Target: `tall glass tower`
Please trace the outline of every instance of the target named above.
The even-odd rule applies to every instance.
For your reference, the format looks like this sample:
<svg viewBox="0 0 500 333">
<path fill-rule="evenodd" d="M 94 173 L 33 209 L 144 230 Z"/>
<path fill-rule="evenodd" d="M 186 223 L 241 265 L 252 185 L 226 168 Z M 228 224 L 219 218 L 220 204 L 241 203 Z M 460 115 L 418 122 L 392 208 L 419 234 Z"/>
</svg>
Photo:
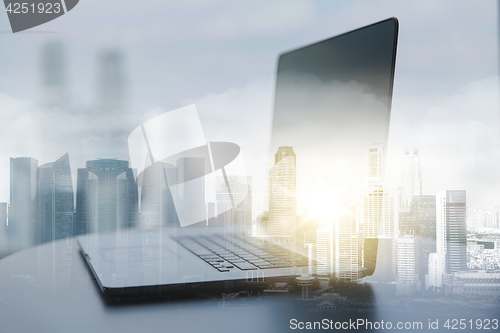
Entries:
<svg viewBox="0 0 500 333">
<path fill-rule="evenodd" d="M 17 158 L 10 158 L 10 198 L 9 227 L 11 234 L 12 250 L 17 251 L 32 246 L 36 244 L 35 229 L 36 231 L 36 222 L 35 213 L 36 203 L 35 199 L 36 195 L 36 174 L 38 163 L 36 159 L 29 157 L 21 157 Z"/>
<path fill-rule="evenodd" d="M 98 89 L 98 107 L 104 111 L 118 111 L 123 109 L 125 96 L 125 78 L 123 64 L 123 53 L 117 50 L 106 50 L 100 54 L 98 61 L 99 70 Z"/>
<path fill-rule="evenodd" d="M 437 235 L 436 239 L 437 253 L 445 253 L 445 272 L 449 274 L 467 269 L 467 252 L 466 217 L 466 190 L 447 190 L 439 193 L 436 197 L 436 231 Z"/>
<path fill-rule="evenodd" d="M 177 168 L 169 163 L 157 162 L 144 171 L 143 183 L 161 184 L 161 186 L 142 187 L 141 192 L 141 221 L 142 227 L 146 229 L 155 228 L 162 226 L 178 226 L 179 223 L 172 195 L 167 184 L 167 179 L 177 179 Z"/>
<path fill-rule="evenodd" d="M 78 170 L 77 183 L 77 197 L 75 230 L 75 234 L 116 231 L 116 230 L 135 226 L 138 219 L 138 189 L 134 177 L 133 171 L 129 166 L 129 162 L 115 159 L 97 159 L 99 160 L 87 161 L 86 168 Z"/>
<path fill-rule="evenodd" d="M 292 243 L 296 242 L 297 216 L 296 183 L 296 156 L 292 147 L 283 146 L 279 148 L 275 156 L 275 164 L 271 169 L 269 173 L 269 211 L 268 232 L 270 236 L 277 236 L 289 238 Z"/>
<path fill-rule="evenodd" d="M 412 198 L 415 196 L 422 196 L 422 178 L 419 154 L 417 149 L 412 150 L 406 149 L 403 161 L 402 171 L 401 190 L 401 199 L 400 208 L 405 208 L 411 206 Z"/>
<path fill-rule="evenodd" d="M 388 188 L 384 186 L 384 146 L 380 143 L 367 146 L 368 164 L 368 171 L 365 180 L 365 191 L 363 201 L 363 225 L 364 249 L 364 259 L 373 258 L 374 254 L 370 252 L 369 242 L 373 244 L 373 238 L 379 238 L 378 242 L 379 254 L 381 249 L 390 250 L 383 255 L 391 258 L 391 272 L 383 272 L 384 279 L 389 279 L 389 276 L 396 274 L 396 253 L 395 240 L 399 232 L 396 212 L 397 206 L 397 202 L 395 199 L 395 192 L 393 188 Z M 377 268 L 377 273 L 381 275 L 381 270 Z M 377 267 L 382 267 L 378 263 Z M 380 246 L 383 242 L 384 246 Z"/>
<path fill-rule="evenodd" d="M 361 235 L 359 229 L 359 224 L 356 218 L 356 212 L 355 208 L 341 205 L 337 220 L 335 224 L 335 273 L 337 278 L 349 281 L 356 281 L 361 278 L 360 269 L 362 265 L 361 258 Z"/>
<path fill-rule="evenodd" d="M 9 253 L 9 242 L 7 221 L 7 212 L 8 204 L 5 202 L 0 202 L 0 257 L 1 257 Z"/>
<path fill-rule="evenodd" d="M 74 202 L 74 197 L 69 158 L 67 153 L 55 162 L 42 165 L 37 170 L 37 194 L 38 242 L 43 243 L 59 239 L 73 236 Z"/>
<path fill-rule="evenodd" d="M 42 106 L 49 107 L 60 107 L 65 106 L 67 99 L 67 88 L 66 61 L 64 45 L 61 42 L 53 41 L 47 43 L 42 46 L 40 63 L 41 75 L 41 81 L 40 102 Z"/>
<path fill-rule="evenodd" d="M 224 177 L 216 177 L 216 204 L 217 212 L 225 212 L 216 217 L 216 225 L 223 227 L 228 232 L 237 232 L 248 236 L 252 234 L 252 187 L 251 189 L 252 178 L 243 176 L 233 176 L 229 175 L 227 184 Z M 230 191 L 228 188 L 228 182 L 230 185 Z"/>
</svg>

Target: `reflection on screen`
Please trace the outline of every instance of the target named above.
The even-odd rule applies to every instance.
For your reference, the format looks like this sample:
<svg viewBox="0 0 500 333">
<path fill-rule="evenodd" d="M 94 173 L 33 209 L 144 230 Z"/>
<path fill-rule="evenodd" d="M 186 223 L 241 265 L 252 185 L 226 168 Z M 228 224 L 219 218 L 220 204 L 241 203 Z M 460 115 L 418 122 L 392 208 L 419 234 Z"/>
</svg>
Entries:
<svg viewBox="0 0 500 333">
<path fill-rule="evenodd" d="M 269 172 L 269 209 L 266 235 L 282 242 L 288 242 L 298 250 L 309 246 L 311 254 L 317 259 L 316 274 L 327 286 L 329 276 L 353 282 L 370 274 L 383 280 L 391 280 L 395 260 L 390 254 L 396 230 L 394 216 L 395 196 L 383 188 L 384 159 L 389 127 L 397 34 L 397 19 L 390 19 L 281 55 L 279 60 L 271 145 L 273 165 Z M 377 251 L 381 244 L 388 244 L 389 255 L 382 253 L 384 259 L 381 263 Z M 385 268 L 382 275 L 374 273 L 376 261 L 378 266 Z"/>
<path fill-rule="evenodd" d="M 283 146 L 292 147 L 296 157 L 297 209 L 310 209 L 316 196 L 327 193 L 356 207 L 362 203 L 364 183 L 368 174 L 368 146 L 381 143 L 384 148 L 387 141 L 391 102 L 397 22 L 394 18 L 284 54 L 280 57 L 279 62 L 271 147 L 270 151 L 273 155 Z"/>
</svg>

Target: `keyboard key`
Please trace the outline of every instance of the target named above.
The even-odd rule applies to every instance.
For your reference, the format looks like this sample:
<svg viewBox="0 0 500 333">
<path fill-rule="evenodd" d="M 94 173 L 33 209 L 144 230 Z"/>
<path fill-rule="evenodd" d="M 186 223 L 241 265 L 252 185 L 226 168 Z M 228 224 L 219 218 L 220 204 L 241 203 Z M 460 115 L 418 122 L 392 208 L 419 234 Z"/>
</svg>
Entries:
<svg viewBox="0 0 500 333">
<path fill-rule="evenodd" d="M 233 263 L 235 266 L 242 270 L 256 270 L 257 268 L 253 265 L 247 262 L 243 262 L 239 263 Z"/>
<path fill-rule="evenodd" d="M 241 259 L 228 259 L 228 261 L 234 264 L 237 263 L 246 262 L 245 260 Z"/>
</svg>

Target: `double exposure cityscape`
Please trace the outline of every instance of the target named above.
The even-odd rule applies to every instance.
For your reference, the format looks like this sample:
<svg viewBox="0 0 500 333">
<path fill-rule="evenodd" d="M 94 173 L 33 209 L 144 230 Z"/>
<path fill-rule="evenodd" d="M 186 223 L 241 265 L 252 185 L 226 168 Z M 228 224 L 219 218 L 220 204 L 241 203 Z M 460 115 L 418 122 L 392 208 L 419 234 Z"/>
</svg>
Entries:
<svg viewBox="0 0 500 333">
<path fill-rule="evenodd" d="M 297 273 L 296 279 L 269 284 L 262 294 L 270 297 L 300 292 L 297 298 L 311 301 L 307 305 L 319 311 L 336 311 L 340 309 L 362 309 L 366 304 L 349 295 L 342 295 L 342 288 L 364 288 L 371 285 L 384 291 L 386 305 L 398 307 L 402 299 L 416 303 L 437 298 L 495 300 L 500 297 L 500 204 L 487 210 L 468 206 L 466 190 L 446 187 L 437 193 L 423 193 L 422 161 L 427 153 L 411 147 L 401 152 L 400 186 L 388 187 L 384 179 L 386 164 L 384 143 L 368 142 L 364 149 L 362 192 L 354 203 L 344 201 L 327 188 L 320 189 L 306 198 L 296 189 L 301 176 L 297 171 L 297 163 L 301 158 L 301 151 L 292 146 L 280 146 L 274 153 L 272 166 L 267 171 L 267 209 L 256 211 L 251 176 L 227 175 L 232 183 L 230 192 L 225 177 L 216 177 L 213 199 L 204 198 L 205 184 L 199 184 L 201 191 L 194 200 L 202 206 L 200 213 L 206 217 L 197 225 L 225 228 L 266 243 L 283 244 L 294 250 L 306 253 L 316 264 L 314 270 L 305 268 Z M 36 245 L 59 240 L 70 250 L 76 245 L 70 237 L 89 233 L 108 232 L 132 228 L 146 230 L 179 225 L 173 194 L 168 188 L 142 188 L 136 184 L 137 170 L 126 161 L 110 157 L 86 161 L 86 165 L 78 165 L 76 175 L 72 174 L 69 154 L 61 152 L 62 157 L 40 166 L 36 156 L 11 156 L 10 161 L 10 201 L 0 203 L 0 254 L 4 256 Z M 62 107 L 65 102 L 63 56 L 64 44 L 50 42 L 41 51 L 43 107 Z M 99 107 L 105 110 L 116 110 L 123 105 L 122 54 L 118 51 L 107 51 L 99 60 L 101 69 Z M 204 169 L 204 159 L 185 157 L 172 164 L 163 163 L 160 172 L 176 179 Z M 242 292 L 223 294 L 224 306 L 252 293 Z"/>
</svg>

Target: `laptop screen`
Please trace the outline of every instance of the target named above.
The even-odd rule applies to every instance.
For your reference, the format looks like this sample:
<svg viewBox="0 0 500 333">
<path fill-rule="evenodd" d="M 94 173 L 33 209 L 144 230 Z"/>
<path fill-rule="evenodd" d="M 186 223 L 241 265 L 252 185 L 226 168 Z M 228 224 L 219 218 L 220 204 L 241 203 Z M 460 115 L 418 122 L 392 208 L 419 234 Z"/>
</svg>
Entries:
<svg viewBox="0 0 500 333">
<path fill-rule="evenodd" d="M 370 178 L 383 177 L 383 159 L 388 136 L 398 25 L 397 19 L 390 19 L 283 54 L 279 58 L 270 154 L 275 165 L 280 147 L 284 147 L 279 154 L 287 154 L 284 150 L 295 153 L 296 175 L 296 202 L 299 216 L 304 210 L 321 215 L 327 203 L 334 200 L 361 208 L 364 190 Z M 380 152 L 376 160 L 368 161 L 370 150 Z"/>
<path fill-rule="evenodd" d="M 394 259 L 391 253 L 392 241 L 397 234 L 397 219 L 395 215 L 396 192 L 384 187 L 384 164 L 388 135 L 395 63 L 398 24 L 397 19 L 393 18 L 283 54 L 279 58 L 270 152 L 273 165 L 269 173 L 269 209 L 267 232 L 269 236 L 288 239 L 298 249 L 309 246 L 310 252 L 315 251 L 317 275 L 327 277 L 334 275 L 342 280 L 355 281 L 364 276 L 371 275 L 390 280 Z"/>
</svg>

